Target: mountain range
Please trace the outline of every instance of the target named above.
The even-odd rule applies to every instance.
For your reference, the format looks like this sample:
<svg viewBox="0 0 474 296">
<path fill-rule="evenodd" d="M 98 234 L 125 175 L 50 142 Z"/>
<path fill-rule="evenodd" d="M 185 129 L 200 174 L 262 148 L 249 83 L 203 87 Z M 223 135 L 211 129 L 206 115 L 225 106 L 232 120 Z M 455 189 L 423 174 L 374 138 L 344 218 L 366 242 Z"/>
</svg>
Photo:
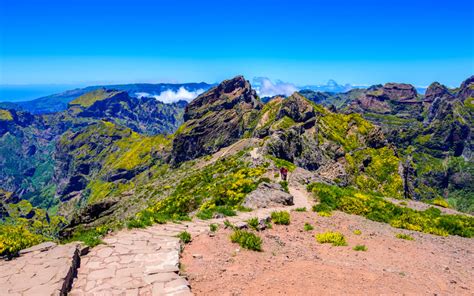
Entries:
<svg viewBox="0 0 474 296">
<path fill-rule="evenodd" d="M 60 111 L 46 114 L 38 114 L 12 108 L 0 109 L 0 219 L 11 219 L 21 206 L 24 217 L 31 220 L 40 218 L 35 212 L 48 211 L 48 219 L 61 216 L 57 235 L 64 238 L 79 235 L 82 231 L 104 225 L 111 228 L 126 221 L 131 225 L 165 219 L 184 219 L 190 215 L 216 212 L 220 208 L 241 209 L 248 194 L 267 183 L 281 192 L 285 192 L 285 184 L 280 184 L 274 174 L 281 166 L 302 170 L 304 183 L 317 182 L 345 188 L 354 188 L 368 194 L 404 199 L 413 199 L 455 208 L 470 213 L 474 212 L 473 114 L 474 110 L 474 76 L 468 78 L 457 89 L 450 89 L 436 82 L 430 85 L 423 96 L 411 84 L 389 83 L 338 93 L 307 90 L 296 92 L 287 98 L 276 96 L 264 104 L 245 77 L 237 76 L 212 87 L 204 84 L 176 86 L 175 91 L 187 86 L 190 90 L 209 89 L 190 102 L 180 101 L 168 104 L 146 96 L 130 95 L 141 91 L 150 94 L 159 86 L 130 85 L 110 88 L 96 87 L 65 93 L 53 99 L 61 98 L 66 107 Z M 39 113 L 44 109 L 33 107 Z"/>
<path fill-rule="evenodd" d="M 86 93 L 99 89 L 113 89 L 127 92 L 130 96 L 135 97 L 147 96 L 150 97 L 158 97 L 165 92 L 169 92 L 176 95 L 171 98 L 176 101 L 180 100 L 179 96 L 177 96 L 178 91 L 183 90 L 185 94 L 184 98 L 189 99 L 194 97 L 213 86 L 213 85 L 202 82 L 200 83 L 195 83 L 173 84 L 168 83 L 150 84 L 143 83 L 131 84 L 104 85 L 90 86 L 83 88 L 79 88 L 51 95 L 28 101 L 12 102 L 0 102 L 0 107 L 9 109 L 13 109 L 21 111 L 27 111 L 33 114 L 43 114 L 59 112 L 66 110 L 68 107 L 68 103 Z"/>
</svg>

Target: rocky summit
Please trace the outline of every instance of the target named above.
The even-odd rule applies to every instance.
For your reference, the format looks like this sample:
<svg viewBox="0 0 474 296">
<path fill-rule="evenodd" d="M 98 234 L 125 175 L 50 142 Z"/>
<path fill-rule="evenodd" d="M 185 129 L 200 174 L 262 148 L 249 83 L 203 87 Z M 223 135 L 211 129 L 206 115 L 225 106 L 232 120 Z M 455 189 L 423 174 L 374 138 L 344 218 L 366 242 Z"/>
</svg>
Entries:
<svg viewBox="0 0 474 296">
<path fill-rule="evenodd" d="M 248 276 L 239 272 L 256 261 L 263 266 L 248 269 L 255 274 L 277 269 L 273 264 L 282 264 L 300 276 L 299 270 L 312 270 L 322 257 L 335 263 L 331 268 L 345 278 L 347 264 L 368 272 L 360 275 L 364 279 L 376 276 L 360 259 L 372 261 L 387 274 L 410 278 L 441 266 L 424 265 L 416 260 L 431 256 L 409 245 L 411 240 L 428 244 L 427 251 L 443 247 L 442 262 L 458 262 L 472 256 L 474 199 L 473 126 L 474 77 L 469 78 L 454 90 L 435 82 L 421 96 L 411 84 L 389 83 L 337 94 L 307 90 L 262 101 L 250 83 L 240 75 L 212 87 L 189 102 L 164 103 L 150 97 L 132 97 L 128 92 L 114 89 L 97 88 L 70 101 L 66 110 L 48 114 L 32 114 L 12 109 L 0 109 L 0 270 L 0 286 L 5 293 L 27 295 L 39 291 L 49 294 L 94 295 L 104 293 L 156 295 L 212 294 L 216 291 L 208 287 L 208 279 L 216 280 L 229 289 L 238 289 L 228 279 L 235 276 L 238 283 Z M 351 250 L 343 254 L 349 260 L 343 264 L 321 245 L 328 243 L 378 255 L 389 252 L 384 243 L 387 236 L 398 251 L 403 249 L 417 264 L 403 265 L 393 257 L 379 261 L 374 257 L 353 257 Z M 442 270 L 453 270 L 459 295 L 474 289 L 457 265 Z M 445 285 L 454 285 L 451 278 L 442 276 L 439 291 L 446 292 Z M 260 293 L 252 284 L 246 287 L 247 294 Z M 397 293 L 394 277 L 385 279 Z M 303 250 L 303 244 L 314 251 L 310 257 Z M 404 282 L 416 294 L 420 289 Z M 439 243 L 448 236 L 449 246 Z M 311 273 L 312 280 L 325 281 Z"/>
</svg>

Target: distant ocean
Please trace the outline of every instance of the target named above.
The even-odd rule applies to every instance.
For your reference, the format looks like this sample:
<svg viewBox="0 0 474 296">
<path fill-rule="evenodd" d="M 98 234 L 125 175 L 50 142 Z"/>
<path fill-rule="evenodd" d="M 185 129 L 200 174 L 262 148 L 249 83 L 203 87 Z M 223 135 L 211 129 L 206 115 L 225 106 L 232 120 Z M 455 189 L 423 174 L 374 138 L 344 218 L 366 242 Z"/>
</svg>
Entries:
<svg viewBox="0 0 474 296">
<path fill-rule="evenodd" d="M 0 85 L 0 102 L 10 102 L 27 101 L 54 94 L 79 87 L 83 87 L 83 85 Z"/>
</svg>

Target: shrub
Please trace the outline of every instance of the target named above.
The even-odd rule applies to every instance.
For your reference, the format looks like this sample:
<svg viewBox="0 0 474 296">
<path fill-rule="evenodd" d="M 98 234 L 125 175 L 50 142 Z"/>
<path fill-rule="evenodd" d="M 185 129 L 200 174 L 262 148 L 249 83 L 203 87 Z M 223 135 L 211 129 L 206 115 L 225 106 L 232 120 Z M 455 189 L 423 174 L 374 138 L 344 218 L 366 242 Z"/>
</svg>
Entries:
<svg viewBox="0 0 474 296">
<path fill-rule="evenodd" d="M 218 225 L 213 223 L 214 224 L 211 224 L 209 225 L 211 233 L 212 232 L 216 232 L 218 228 Z"/>
<path fill-rule="evenodd" d="M 445 236 L 449 234 L 470 237 L 474 236 L 474 218 L 469 216 L 442 214 L 439 209 L 432 207 L 423 211 L 418 211 L 406 207 L 402 207 L 390 202 L 379 196 L 360 192 L 351 187 L 346 188 L 318 183 L 308 185 L 308 189 L 312 191 L 319 199 L 321 203 L 314 207 L 314 210 L 318 211 L 320 215 L 334 209 L 338 209 L 347 213 L 360 215 L 374 221 L 389 223 L 392 227 L 400 228 Z"/>
<path fill-rule="evenodd" d="M 35 234 L 29 231 L 28 228 L 23 225 L 0 225 L 0 255 L 5 255 L 9 257 L 14 256 L 21 250 L 23 249 L 39 243 L 45 239 L 40 235 Z"/>
<path fill-rule="evenodd" d="M 283 181 L 279 182 L 279 183 L 283 189 L 284 191 L 288 193 L 289 192 L 288 183 L 287 181 Z"/>
<path fill-rule="evenodd" d="M 258 224 L 259 226 L 259 219 L 256 217 L 255 217 L 248 219 L 246 222 L 248 223 L 249 227 L 255 230 L 257 230 Z"/>
<path fill-rule="evenodd" d="M 352 232 L 356 235 L 361 235 L 362 234 L 361 230 L 357 229 Z"/>
<path fill-rule="evenodd" d="M 226 220 L 224 221 L 224 225 L 226 228 L 235 229 L 235 227 L 230 221 Z"/>
<path fill-rule="evenodd" d="M 253 233 L 245 231 L 239 230 L 235 230 L 237 231 L 234 231 L 230 238 L 233 243 L 237 243 L 243 248 L 256 251 L 262 251 L 262 239 Z"/>
<path fill-rule="evenodd" d="M 130 219 L 127 223 L 127 227 L 130 229 L 131 228 L 144 228 L 156 223 L 161 224 L 165 224 L 169 219 L 170 221 L 171 217 L 162 213 L 153 211 L 152 209 L 147 209 L 145 210 L 140 212 L 136 214 L 134 218 Z"/>
<path fill-rule="evenodd" d="M 237 215 L 235 211 L 229 207 L 227 206 L 216 206 L 218 207 L 207 208 L 209 209 L 204 209 L 198 212 L 196 216 L 201 219 L 206 220 L 212 219 L 214 215 L 214 213 L 219 213 L 225 216 L 235 216 Z"/>
<path fill-rule="evenodd" d="M 186 244 L 190 242 L 191 242 L 192 238 L 191 240 L 191 235 L 190 233 L 186 231 L 181 231 L 183 232 L 179 233 L 177 237 L 184 243 Z"/>
<path fill-rule="evenodd" d="M 367 247 L 364 245 L 356 245 L 353 249 L 353 250 L 358 251 L 367 251 Z"/>
<path fill-rule="evenodd" d="M 445 200 L 441 198 L 437 198 L 432 201 L 432 204 L 445 208 L 449 208 L 450 207 L 449 203 Z"/>
<path fill-rule="evenodd" d="M 295 211 L 300 212 L 306 212 L 307 211 L 306 207 L 302 207 L 300 208 L 296 208 Z"/>
<path fill-rule="evenodd" d="M 321 211 L 317 213 L 319 214 L 318 215 L 322 217 L 328 217 L 332 216 L 332 213 L 330 212 L 325 211 Z"/>
<path fill-rule="evenodd" d="M 276 211 L 271 213 L 271 217 L 272 221 L 276 224 L 283 225 L 289 225 L 290 223 L 290 214 L 286 211 Z"/>
<path fill-rule="evenodd" d="M 334 246 L 346 246 L 347 244 L 345 238 L 341 233 L 337 232 L 328 232 L 324 233 L 321 233 L 316 235 L 316 240 L 320 243 L 330 243 Z"/>
<path fill-rule="evenodd" d="M 305 223 L 304 228 L 305 231 L 310 231 L 314 229 L 314 228 L 311 224 L 307 223 Z"/>
<path fill-rule="evenodd" d="M 396 234 L 396 238 L 400 239 L 409 240 L 414 240 L 414 238 L 410 235 L 401 233 L 397 233 L 399 234 Z"/>
</svg>

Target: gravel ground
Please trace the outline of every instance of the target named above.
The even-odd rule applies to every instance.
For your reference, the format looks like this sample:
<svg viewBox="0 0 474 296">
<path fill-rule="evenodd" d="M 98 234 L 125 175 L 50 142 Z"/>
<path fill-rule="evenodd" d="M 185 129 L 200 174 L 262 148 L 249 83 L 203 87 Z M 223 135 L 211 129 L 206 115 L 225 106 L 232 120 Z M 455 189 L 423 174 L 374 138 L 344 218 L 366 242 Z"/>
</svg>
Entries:
<svg viewBox="0 0 474 296">
<path fill-rule="evenodd" d="M 312 212 L 291 212 L 291 224 L 287 226 L 275 225 L 259 234 L 263 239 L 263 252 L 257 252 L 240 249 L 238 245 L 231 243 L 229 237 L 232 231 L 220 228 L 214 237 L 204 234 L 197 237 L 183 250 L 181 262 L 183 273 L 187 275 L 193 292 L 197 295 L 340 295 L 348 294 L 355 295 L 405 294 L 410 295 L 474 295 L 474 240 L 455 236 L 442 237 L 393 228 L 386 224 L 371 221 L 359 216 L 336 212 L 330 217 L 321 217 Z M 349 246 L 337 247 L 327 244 L 320 244 L 314 239 L 315 234 L 327 231 L 339 231 L 345 235 Z M 407 233 L 415 237 L 414 241 L 402 240 L 395 237 L 396 233 Z M 353 251 L 353 247 L 358 244 L 365 245 L 368 251 Z M 305 221 L 315 226 L 313 231 L 303 231 Z M 354 235 L 355 228 L 361 230 L 361 235 Z"/>
</svg>

